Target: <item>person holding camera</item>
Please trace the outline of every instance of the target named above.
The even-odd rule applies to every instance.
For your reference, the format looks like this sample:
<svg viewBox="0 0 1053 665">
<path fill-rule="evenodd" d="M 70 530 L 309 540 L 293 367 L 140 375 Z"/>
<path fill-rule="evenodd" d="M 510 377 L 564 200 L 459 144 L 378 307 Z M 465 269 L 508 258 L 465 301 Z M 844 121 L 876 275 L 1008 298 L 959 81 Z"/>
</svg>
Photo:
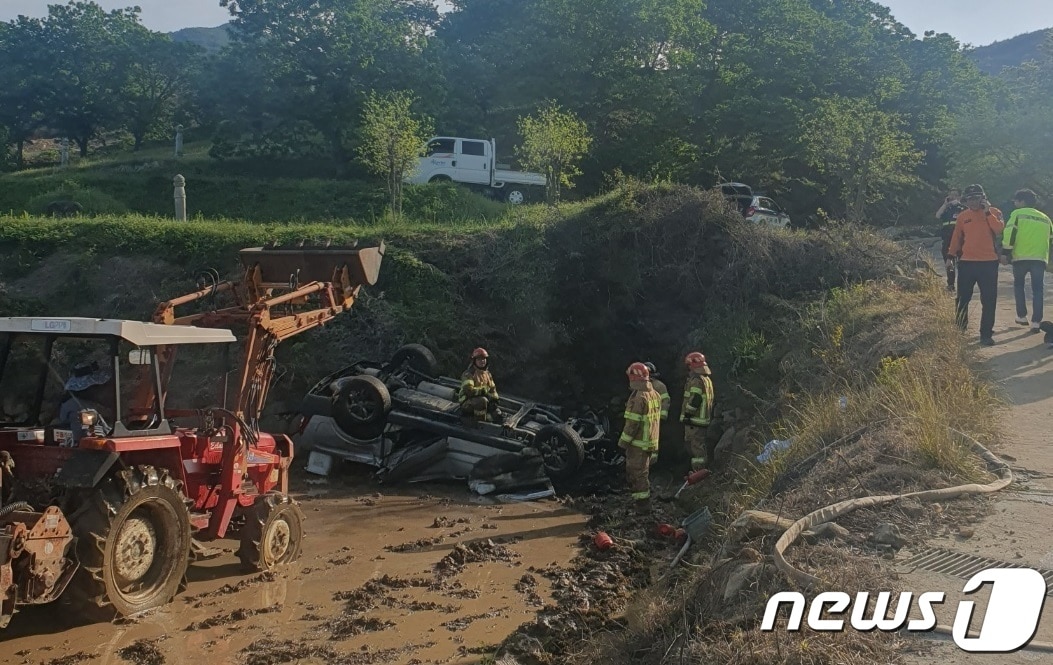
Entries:
<svg viewBox="0 0 1053 665">
<path fill-rule="evenodd" d="M 998 277 L 1000 258 L 999 237 L 1005 227 L 1001 211 L 990 204 L 981 185 L 969 185 L 962 194 L 967 208 L 958 214 L 948 253 L 958 259 L 957 319 L 959 327 L 963 330 L 967 329 L 969 306 L 976 287 L 979 287 L 982 310 L 980 325 L 980 345 L 985 346 L 994 346 L 993 331 L 996 313 Z"/>
<path fill-rule="evenodd" d="M 967 207 L 961 203 L 961 192 L 957 189 L 951 189 L 948 193 L 943 204 L 936 212 L 936 218 L 941 221 L 942 254 L 947 274 L 947 288 L 949 292 L 955 292 L 956 274 L 956 258 L 950 254 L 949 249 L 958 215 Z"/>
</svg>

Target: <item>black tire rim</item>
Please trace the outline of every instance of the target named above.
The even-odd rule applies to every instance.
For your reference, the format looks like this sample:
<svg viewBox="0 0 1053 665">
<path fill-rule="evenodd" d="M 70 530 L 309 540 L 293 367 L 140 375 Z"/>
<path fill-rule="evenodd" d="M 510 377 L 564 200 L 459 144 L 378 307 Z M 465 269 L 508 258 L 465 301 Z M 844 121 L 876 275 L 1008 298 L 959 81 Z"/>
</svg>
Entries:
<svg viewBox="0 0 1053 665">
<path fill-rule="evenodd" d="M 545 468 L 551 472 L 557 473 L 561 473 L 565 471 L 569 465 L 570 452 L 568 447 L 557 434 L 552 434 L 544 439 L 536 441 L 537 447 L 541 453 Z"/>
<path fill-rule="evenodd" d="M 365 390 L 360 389 L 350 391 L 345 401 L 347 408 L 347 412 L 351 419 L 359 424 L 366 425 L 372 424 L 378 419 L 381 409 L 381 405 Z"/>
</svg>

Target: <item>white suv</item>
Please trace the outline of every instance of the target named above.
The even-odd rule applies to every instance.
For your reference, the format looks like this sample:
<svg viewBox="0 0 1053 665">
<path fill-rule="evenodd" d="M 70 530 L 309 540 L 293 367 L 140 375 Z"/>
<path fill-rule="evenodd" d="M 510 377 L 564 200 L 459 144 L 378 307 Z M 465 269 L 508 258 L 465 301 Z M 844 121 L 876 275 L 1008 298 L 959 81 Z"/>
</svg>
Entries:
<svg viewBox="0 0 1053 665">
<path fill-rule="evenodd" d="M 782 228 L 788 227 L 790 223 L 790 217 L 781 206 L 769 198 L 761 196 L 754 196 L 742 212 L 747 221 L 775 226 Z"/>
<path fill-rule="evenodd" d="M 784 228 L 790 226 L 790 218 L 783 208 L 770 198 L 754 194 L 750 186 L 740 183 L 726 183 L 721 186 L 726 200 L 731 204 L 735 204 L 746 220 L 753 223 L 764 224 Z"/>
</svg>

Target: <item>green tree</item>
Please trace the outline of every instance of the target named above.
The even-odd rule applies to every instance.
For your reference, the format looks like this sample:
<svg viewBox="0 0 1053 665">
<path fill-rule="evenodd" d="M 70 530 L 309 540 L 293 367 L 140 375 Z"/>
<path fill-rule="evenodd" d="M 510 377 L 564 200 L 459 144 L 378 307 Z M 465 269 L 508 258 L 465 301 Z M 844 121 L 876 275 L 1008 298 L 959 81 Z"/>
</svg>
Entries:
<svg viewBox="0 0 1053 665">
<path fill-rule="evenodd" d="M 371 93 L 364 104 L 358 154 L 371 172 L 384 178 L 391 200 L 392 215 L 397 219 L 401 218 L 403 183 L 405 178 L 413 172 L 425 152 L 426 142 L 432 133 L 431 119 L 417 117 L 413 112 L 414 97 L 409 93 L 400 91 L 383 95 Z"/>
<path fill-rule="evenodd" d="M 1053 97 L 1053 35 L 1046 43 L 1040 59 L 1022 66 L 1005 70 L 995 82 L 1000 92 L 999 102 L 977 107 L 963 107 L 958 113 L 952 134 L 950 174 L 955 182 L 967 183 L 978 182 L 985 186 L 996 203 L 1007 199 L 1013 192 L 1022 187 L 1031 188 L 1046 201 L 1053 201 L 1053 109 L 1041 101 Z"/>
<path fill-rule="evenodd" d="M 537 170 L 545 174 L 547 181 L 547 197 L 550 202 L 558 203 L 563 187 L 572 188 L 574 184 L 572 179 L 582 173 L 579 167 L 580 162 L 590 149 L 592 138 L 585 123 L 573 113 L 564 110 L 553 101 L 549 101 L 538 110 L 535 115 L 519 119 L 518 127 L 523 139 L 523 144 L 516 149 L 526 168 Z"/>
<path fill-rule="evenodd" d="M 200 65 L 201 48 L 187 43 L 175 43 L 168 36 L 142 29 L 130 35 L 126 43 L 128 55 L 132 56 L 125 69 L 126 77 L 120 92 L 121 112 L 124 126 L 133 136 L 135 151 L 139 151 L 147 138 L 171 127 L 176 109 L 181 101 L 186 101 L 192 92 L 190 86 Z"/>
<path fill-rule="evenodd" d="M 850 221 L 865 221 L 868 206 L 886 197 L 891 189 L 916 184 L 915 169 L 924 155 L 915 149 L 912 137 L 902 129 L 903 121 L 898 115 L 882 111 L 870 100 L 835 96 L 817 101 L 815 111 L 807 118 L 801 140 L 808 162 L 820 173 L 830 178 L 839 187 L 840 197 Z"/>
<path fill-rule="evenodd" d="M 424 57 L 428 34 L 438 21 L 437 9 L 430 0 L 220 0 L 233 16 L 230 30 L 234 43 L 228 55 L 232 73 L 243 69 L 252 75 L 253 88 L 237 85 L 239 91 L 224 109 L 225 120 L 247 119 L 242 128 L 251 132 L 253 141 L 285 153 L 314 152 L 317 145 L 326 146 L 335 163 L 343 165 L 354 155 L 355 137 L 350 130 L 355 127 L 370 91 L 412 90 L 422 95 L 439 81 Z M 238 109 L 248 106 L 249 114 L 241 114 Z M 305 136 L 305 130 L 312 130 L 315 136 Z"/>
<path fill-rule="evenodd" d="M 138 37 L 148 30 L 139 22 L 139 8 L 106 11 L 96 3 L 71 0 L 68 5 L 48 5 L 48 16 L 41 20 L 43 57 L 47 58 L 50 87 L 48 117 L 50 125 L 76 142 L 82 156 L 87 156 L 90 141 L 102 130 L 118 128 L 121 123 L 121 92 L 125 85 L 131 63 L 139 56 L 133 50 Z"/>
<path fill-rule="evenodd" d="M 15 146 L 15 160 L 17 168 L 22 166 L 24 145 L 44 123 L 51 93 L 51 84 L 48 78 L 49 58 L 44 47 L 43 26 L 39 20 L 20 17 L 9 23 L 0 23 L 0 125 L 7 129 L 4 148 L 11 143 Z"/>
</svg>

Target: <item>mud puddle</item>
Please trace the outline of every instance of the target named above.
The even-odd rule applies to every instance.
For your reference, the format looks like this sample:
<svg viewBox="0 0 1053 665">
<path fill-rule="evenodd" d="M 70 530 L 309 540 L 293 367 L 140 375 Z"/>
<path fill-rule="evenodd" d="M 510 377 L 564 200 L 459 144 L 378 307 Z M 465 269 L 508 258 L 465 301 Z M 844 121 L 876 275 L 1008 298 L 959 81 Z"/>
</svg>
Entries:
<svg viewBox="0 0 1053 665">
<path fill-rule="evenodd" d="M 166 607 L 116 624 L 81 625 L 65 606 L 55 605 L 21 611 L 1 634 L 0 663 L 24 665 L 168 665 L 200 662 L 263 665 L 322 663 L 348 664 L 405 663 L 476 663 L 519 626 L 534 620 L 540 605 L 552 597 L 553 581 L 537 573 L 524 583 L 527 570 L 551 570 L 567 564 L 578 552 L 579 537 L 586 529 L 586 516 L 551 500 L 530 503 L 484 505 L 457 487 L 397 488 L 363 495 L 361 490 L 332 477 L 324 495 L 309 496 L 310 485 L 299 483 L 294 494 L 307 516 L 304 555 L 286 574 L 243 574 L 233 554 L 190 565 L 187 589 Z M 214 544 L 233 552 L 239 545 L 233 540 Z"/>
</svg>

